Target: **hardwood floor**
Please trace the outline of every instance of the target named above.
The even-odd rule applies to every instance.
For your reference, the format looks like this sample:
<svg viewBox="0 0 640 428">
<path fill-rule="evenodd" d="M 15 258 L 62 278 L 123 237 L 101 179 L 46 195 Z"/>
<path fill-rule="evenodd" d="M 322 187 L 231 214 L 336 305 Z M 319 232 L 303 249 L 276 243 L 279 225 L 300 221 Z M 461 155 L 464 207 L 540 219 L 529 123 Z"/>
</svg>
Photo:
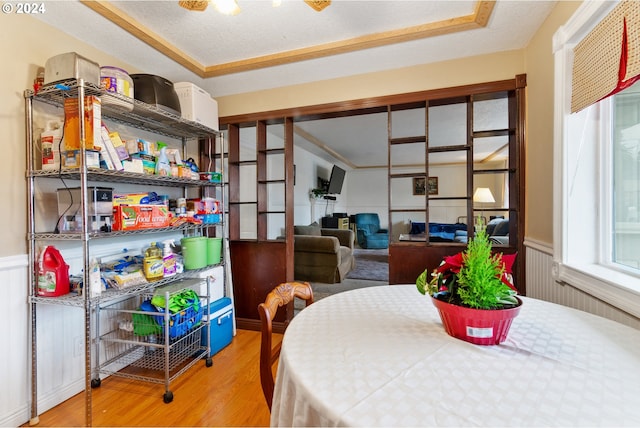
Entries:
<svg viewBox="0 0 640 428">
<path fill-rule="evenodd" d="M 164 385 L 114 377 L 103 380 L 101 386 L 92 391 L 92 425 L 97 426 L 268 426 L 270 414 L 261 389 L 259 374 L 259 359 L 260 335 L 259 331 L 238 330 L 231 344 L 213 357 L 213 366 L 207 368 L 204 363 L 195 365 L 186 373 L 171 383 L 170 388 L 175 396 L 173 402 L 168 404 L 163 403 Z M 81 393 L 39 416 L 39 427 L 81 426 L 85 424 L 85 393 Z M 274 340 L 281 340 L 282 335 L 274 334 Z"/>
</svg>

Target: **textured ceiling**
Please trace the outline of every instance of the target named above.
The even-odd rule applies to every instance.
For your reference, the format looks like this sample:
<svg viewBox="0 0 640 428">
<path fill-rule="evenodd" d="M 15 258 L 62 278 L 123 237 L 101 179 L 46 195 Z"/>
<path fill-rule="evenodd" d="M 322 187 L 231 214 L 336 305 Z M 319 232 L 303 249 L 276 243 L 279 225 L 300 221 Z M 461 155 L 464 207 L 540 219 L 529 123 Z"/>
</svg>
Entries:
<svg viewBox="0 0 640 428">
<path fill-rule="evenodd" d="M 130 1 L 94 2 L 88 7 L 80 1 L 47 1 L 47 12 L 37 18 L 145 72 L 162 76 L 172 81 L 191 81 L 216 97 L 441 61 L 470 56 L 524 48 L 555 5 L 556 1 L 501 0 L 483 3 L 491 12 L 485 26 L 465 30 L 459 24 L 476 11 L 479 3 L 474 1 L 333 0 L 332 4 L 321 12 L 316 12 L 301 0 L 283 0 L 281 7 L 273 8 L 270 1 L 237 0 L 242 10 L 237 16 L 223 16 L 210 5 L 204 12 L 190 11 L 180 7 L 177 1 Z M 386 146 L 370 146 L 367 157 L 361 157 L 364 130 L 386 129 L 386 121 L 381 125 L 373 118 L 335 121 L 330 127 L 307 122 L 299 125 L 315 138 L 351 160 L 357 166 L 386 164 Z M 423 37 L 413 40 L 390 43 L 407 34 L 422 31 Z M 234 72 L 228 64 L 250 64 L 249 71 Z M 97 7 L 110 8 L 111 20 L 96 11 Z M 370 43 L 384 38 L 385 43 Z M 222 75 L 203 77 L 215 72 Z"/>
</svg>

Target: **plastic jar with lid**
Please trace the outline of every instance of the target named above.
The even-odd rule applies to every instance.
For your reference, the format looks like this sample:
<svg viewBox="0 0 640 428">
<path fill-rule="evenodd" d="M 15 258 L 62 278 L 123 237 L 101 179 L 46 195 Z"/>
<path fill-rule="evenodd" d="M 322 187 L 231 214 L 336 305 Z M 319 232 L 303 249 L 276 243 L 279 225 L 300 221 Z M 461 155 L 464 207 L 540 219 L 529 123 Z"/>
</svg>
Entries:
<svg viewBox="0 0 640 428">
<path fill-rule="evenodd" d="M 132 98 L 134 97 L 133 88 L 133 80 L 126 71 L 120 68 L 112 66 L 103 66 L 101 69 L 101 87 L 109 92 L 118 93 Z"/>
<path fill-rule="evenodd" d="M 126 71 L 120 68 L 112 66 L 104 66 L 100 69 L 101 78 L 100 76 L 101 87 L 108 92 L 115 93 L 130 98 L 102 97 L 101 96 L 103 105 L 108 105 L 115 108 L 130 111 L 133 109 L 134 88 L 132 79 Z"/>
</svg>

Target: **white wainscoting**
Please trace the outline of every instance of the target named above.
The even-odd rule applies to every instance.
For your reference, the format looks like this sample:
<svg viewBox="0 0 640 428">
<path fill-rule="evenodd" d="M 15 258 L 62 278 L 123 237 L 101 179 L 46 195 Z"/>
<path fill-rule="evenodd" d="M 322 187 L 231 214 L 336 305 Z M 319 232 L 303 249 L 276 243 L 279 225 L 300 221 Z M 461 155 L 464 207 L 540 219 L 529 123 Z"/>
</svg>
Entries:
<svg viewBox="0 0 640 428">
<path fill-rule="evenodd" d="M 27 269 L 28 261 L 27 255 L 20 255 L 0 259 L 0 282 L 2 289 L 3 312 L 8 323 L 3 330 L 4 341 L 2 363 L 0 367 L 0 377 L 2 384 L 0 391 L 0 426 L 18 426 L 29 421 L 31 405 L 31 348 L 30 305 L 28 301 Z M 77 347 L 77 342 L 83 339 L 83 309 L 58 306 L 40 305 L 37 312 L 38 326 L 38 413 L 42 413 L 71 397 L 84 389 L 84 355 Z"/>
<path fill-rule="evenodd" d="M 639 319 L 568 284 L 555 281 L 552 274 L 552 245 L 528 239 L 524 241 L 526 248 L 526 274 L 527 296 L 568 306 L 610 319 L 635 328 L 640 329 L 640 319 Z"/>
<path fill-rule="evenodd" d="M 18 426 L 29 421 L 31 405 L 31 348 L 30 305 L 28 301 L 28 257 L 26 254 L 0 258 L 0 281 L 2 309 L 5 314 L 5 324 L 2 335 L 4 342 L 0 367 L 0 426 Z M 39 415 L 84 390 L 85 385 L 84 332 L 84 309 L 57 305 L 37 305 L 37 350 L 38 370 L 37 383 L 38 399 L 37 408 Z M 78 245 L 67 245 L 68 248 L 60 248 L 72 274 L 81 272 L 83 264 L 82 252 Z M 122 252 L 122 243 L 105 239 L 92 254 L 98 257 Z M 127 238 L 126 247 L 135 252 L 149 244 L 149 238 L 143 236 Z M 167 233 L 154 236 L 158 240 L 166 239 L 175 235 Z M 62 240 L 57 247 L 64 247 Z"/>
<path fill-rule="evenodd" d="M 27 255 L 0 258 L 0 286 L 2 293 L 3 310 L 5 323 L 2 334 L 4 344 L 2 348 L 2 364 L 0 364 L 0 377 L 2 385 L 0 389 L 0 426 L 18 426 L 29 420 L 30 387 L 29 372 L 30 368 L 29 309 L 27 301 Z"/>
</svg>

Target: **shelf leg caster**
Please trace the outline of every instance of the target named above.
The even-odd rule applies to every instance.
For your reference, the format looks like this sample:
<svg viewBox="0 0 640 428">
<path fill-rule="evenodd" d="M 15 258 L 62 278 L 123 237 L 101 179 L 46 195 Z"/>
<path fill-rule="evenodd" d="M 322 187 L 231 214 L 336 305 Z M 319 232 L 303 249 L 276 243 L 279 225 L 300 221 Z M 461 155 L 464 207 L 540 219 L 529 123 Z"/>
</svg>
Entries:
<svg viewBox="0 0 640 428">
<path fill-rule="evenodd" d="M 173 393 L 170 391 L 166 391 L 163 396 L 163 399 L 164 403 L 171 403 L 173 400 Z"/>
<path fill-rule="evenodd" d="M 209 358 L 206 358 L 206 362 L 205 363 L 206 367 L 211 367 L 213 364 L 212 358 L 211 357 L 207 357 Z"/>
<path fill-rule="evenodd" d="M 99 378 L 95 379 L 92 379 L 91 382 L 91 388 L 97 388 L 101 386 L 101 379 Z"/>
</svg>

